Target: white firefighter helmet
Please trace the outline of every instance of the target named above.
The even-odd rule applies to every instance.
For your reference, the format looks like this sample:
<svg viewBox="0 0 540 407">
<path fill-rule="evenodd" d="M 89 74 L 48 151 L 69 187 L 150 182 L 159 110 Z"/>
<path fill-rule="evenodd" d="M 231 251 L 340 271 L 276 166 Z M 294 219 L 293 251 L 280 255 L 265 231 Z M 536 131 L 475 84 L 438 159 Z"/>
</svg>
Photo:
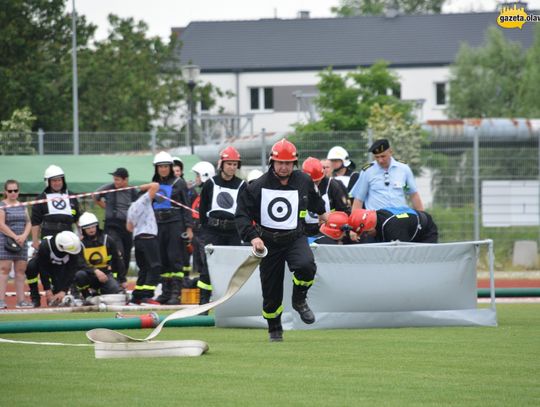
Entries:
<svg viewBox="0 0 540 407">
<path fill-rule="evenodd" d="M 247 180 L 248 184 L 257 179 L 263 175 L 263 173 L 261 170 L 257 169 L 254 169 L 250 171 L 247 176 Z"/>
<path fill-rule="evenodd" d="M 340 160 L 344 163 L 343 164 L 344 167 L 348 167 L 351 163 L 348 152 L 342 147 L 340 146 L 333 146 L 329 151 L 327 157 L 327 159 L 332 160 Z"/>
<path fill-rule="evenodd" d="M 64 171 L 59 166 L 53 165 L 51 165 L 45 170 L 44 175 L 44 180 L 46 181 L 50 179 L 50 178 L 61 177 L 65 176 Z"/>
<path fill-rule="evenodd" d="M 97 226 L 99 222 L 96 216 L 92 213 L 88 212 L 85 212 L 80 216 L 79 221 L 79 226 L 83 229 L 88 228 L 93 226 Z"/>
<path fill-rule="evenodd" d="M 201 161 L 197 163 L 192 167 L 192 171 L 196 173 L 201 177 L 201 182 L 205 182 L 209 179 L 215 176 L 215 169 L 213 165 L 209 162 L 205 161 Z"/>
<path fill-rule="evenodd" d="M 161 165 L 168 164 L 173 165 L 173 159 L 171 155 L 168 153 L 163 151 L 156 154 L 153 161 L 153 165 Z"/>
<path fill-rule="evenodd" d="M 81 250 L 81 242 L 78 236 L 74 233 L 70 231 L 62 231 L 55 236 L 55 243 L 59 250 L 66 252 L 70 254 L 78 254 Z"/>
</svg>

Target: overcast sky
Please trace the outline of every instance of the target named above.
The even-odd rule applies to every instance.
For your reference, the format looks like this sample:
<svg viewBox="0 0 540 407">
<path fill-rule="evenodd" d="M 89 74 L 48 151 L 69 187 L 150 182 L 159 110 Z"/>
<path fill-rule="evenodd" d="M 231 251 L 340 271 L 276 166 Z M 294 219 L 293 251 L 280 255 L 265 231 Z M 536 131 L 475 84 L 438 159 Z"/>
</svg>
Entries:
<svg viewBox="0 0 540 407">
<path fill-rule="evenodd" d="M 241 20 L 280 17 L 278 18 L 295 18 L 299 10 L 306 10 L 310 12 L 312 18 L 334 16 L 330 11 L 330 7 L 339 5 L 339 0 L 75 0 L 75 5 L 78 13 L 86 16 L 88 20 L 98 26 L 97 39 L 102 39 L 107 36 L 108 30 L 107 15 L 112 13 L 122 17 L 132 17 L 136 19 L 145 21 L 149 26 L 149 35 L 158 35 L 166 39 L 170 35 L 171 27 L 180 27 L 187 26 L 191 21 L 226 20 Z M 447 0 L 443 10 L 447 12 L 491 11 L 496 8 L 497 0 Z M 529 0 L 529 9 L 540 9 L 540 0 Z M 72 0 L 66 0 L 68 10 L 71 11 Z"/>
</svg>

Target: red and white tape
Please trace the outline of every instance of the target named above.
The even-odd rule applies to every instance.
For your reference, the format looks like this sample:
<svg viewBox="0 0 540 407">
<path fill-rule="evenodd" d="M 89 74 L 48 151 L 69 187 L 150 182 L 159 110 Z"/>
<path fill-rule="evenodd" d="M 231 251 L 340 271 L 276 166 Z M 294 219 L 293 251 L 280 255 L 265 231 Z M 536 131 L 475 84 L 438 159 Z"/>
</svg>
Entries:
<svg viewBox="0 0 540 407">
<path fill-rule="evenodd" d="M 129 186 L 127 187 L 84 193 L 69 195 L 65 198 L 69 199 L 85 197 L 117 192 L 139 188 L 141 186 Z M 15 204 L 11 204 L 2 206 L 2 209 L 14 207 L 25 206 L 30 206 L 38 204 L 45 203 L 51 201 L 57 201 L 61 198 L 56 197 L 54 198 L 45 198 L 31 201 L 21 202 Z M 188 206 L 167 197 L 156 192 L 156 196 L 165 199 L 178 206 L 188 210 L 194 213 L 198 213 L 198 211 Z"/>
</svg>

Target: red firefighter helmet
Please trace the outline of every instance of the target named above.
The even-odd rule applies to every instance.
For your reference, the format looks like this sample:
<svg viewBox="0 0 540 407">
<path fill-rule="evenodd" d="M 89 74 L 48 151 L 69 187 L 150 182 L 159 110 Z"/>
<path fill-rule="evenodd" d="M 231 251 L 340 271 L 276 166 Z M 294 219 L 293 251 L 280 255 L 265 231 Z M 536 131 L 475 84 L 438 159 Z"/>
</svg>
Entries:
<svg viewBox="0 0 540 407">
<path fill-rule="evenodd" d="M 345 228 L 348 222 L 348 216 L 345 212 L 339 211 L 335 211 L 330 214 L 326 223 L 322 224 L 320 228 L 320 232 L 329 237 L 335 240 L 338 240 L 342 238 L 344 234 Z"/>
<path fill-rule="evenodd" d="M 320 160 L 316 158 L 312 157 L 308 157 L 302 164 L 302 171 L 310 176 L 312 180 L 316 182 L 320 180 L 324 177 L 324 173 L 322 164 Z"/>
<path fill-rule="evenodd" d="M 298 157 L 296 148 L 294 144 L 285 139 L 282 139 L 274 144 L 271 149 L 270 162 L 274 161 L 294 162 L 298 162 Z"/>
<path fill-rule="evenodd" d="M 354 232 L 360 234 L 364 231 L 371 230 L 376 226 L 377 222 L 376 210 L 354 209 L 351 214 L 348 221 L 349 225 Z"/>
<path fill-rule="evenodd" d="M 234 147 L 230 146 L 223 149 L 220 153 L 220 160 L 223 161 L 236 161 L 240 162 L 241 161 L 241 157 L 239 152 Z"/>
</svg>

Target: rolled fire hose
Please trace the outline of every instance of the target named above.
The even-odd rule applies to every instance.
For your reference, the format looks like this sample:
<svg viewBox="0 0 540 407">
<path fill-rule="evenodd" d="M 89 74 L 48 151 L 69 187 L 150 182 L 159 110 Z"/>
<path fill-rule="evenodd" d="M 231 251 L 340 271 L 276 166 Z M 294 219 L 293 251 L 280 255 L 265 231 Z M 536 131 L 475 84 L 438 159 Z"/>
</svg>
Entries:
<svg viewBox="0 0 540 407">
<path fill-rule="evenodd" d="M 158 336 L 166 322 L 194 316 L 208 311 L 227 301 L 236 294 L 250 277 L 268 252 L 266 248 L 260 253 L 254 250 L 238 268 L 232 276 L 224 296 L 214 301 L 192 308 L 179 310 L 169 315 L 144 339 L 135 338 L 110 329 L 100 328 L 90 330 L 86 334 L 87 338 L 94 343 L 95 353 L 96 358 L 158 357 L 167 356 L 199 356 L 209 350 L 207 342 L 197 340 L 161 341 L 152 341 Z"/>
</svg>

